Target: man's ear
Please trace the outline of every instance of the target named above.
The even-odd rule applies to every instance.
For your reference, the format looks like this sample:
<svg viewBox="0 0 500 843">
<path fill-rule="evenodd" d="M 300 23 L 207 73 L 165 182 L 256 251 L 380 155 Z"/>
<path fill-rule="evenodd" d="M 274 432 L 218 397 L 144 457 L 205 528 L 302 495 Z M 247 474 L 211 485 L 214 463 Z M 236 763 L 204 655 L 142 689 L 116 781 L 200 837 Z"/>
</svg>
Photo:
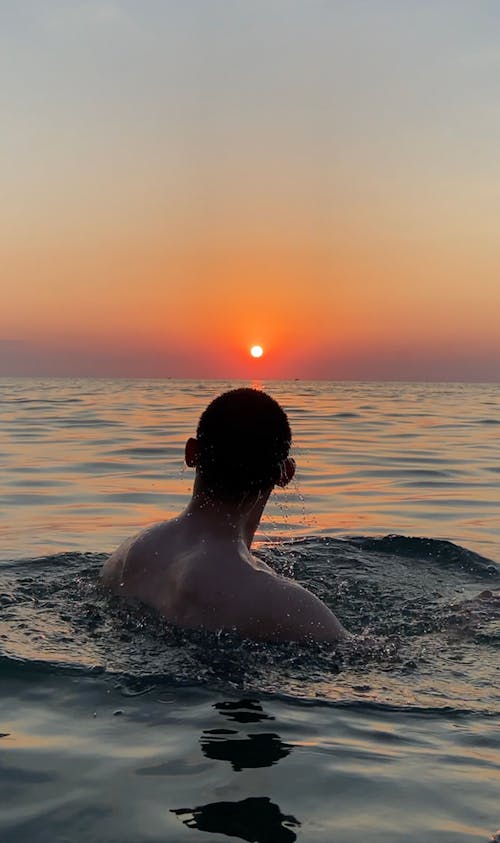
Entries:
<svg viewBox="0 0 500 843">
<path fill-rule="evenodd" d="M 198 449 L 198 444 L 195 438 L 190 437 L 187 441 L 185 447 L 185 461 L 188 467 L 196 467 L 197 463 Z"/>
<path fill-rule="evenodd" d="M 296 466 L 295 461 L 292 457 L 287 457 L 281 465 L 280 477 L 278 480 L 276 485 L 283 487 L 287 486 L 293 478 L 295 474 Z"/>
</svg>

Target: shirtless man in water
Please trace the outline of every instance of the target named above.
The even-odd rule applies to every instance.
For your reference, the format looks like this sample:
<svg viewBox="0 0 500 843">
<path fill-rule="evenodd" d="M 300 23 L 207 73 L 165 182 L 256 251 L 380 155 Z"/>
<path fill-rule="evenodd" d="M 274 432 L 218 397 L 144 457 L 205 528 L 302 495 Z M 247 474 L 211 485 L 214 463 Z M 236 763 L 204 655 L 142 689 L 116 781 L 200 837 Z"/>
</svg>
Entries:
<svg viewBox="0 0 500 843">
<path fill-rule="evenodd" d="M 196 471 L 192 497 L 186 509 L 177 517 L 146 529 L 123 543 L 104 564 L 101 574 L 103 584 L 122 597 L 137 599 L 155 609 L 177 627 L 233 630 L 246 638 L 275 641 L 318 641 L 337 642 L 348 634 L 331 611 L 317 598 L 293 580 L 280 576 L 250 552 L 252 541 L 264 509 L 275 485 L 286 486 L 294 475 L 296 465 L 289 455 L 291 432 L 286 414 L 275 400 L 261 391 L 242 387 L 221 395 L 209 405 L 200 418 L 196 438 L 188 439 L 185 449 L 186 464 Z"/>
</svg>

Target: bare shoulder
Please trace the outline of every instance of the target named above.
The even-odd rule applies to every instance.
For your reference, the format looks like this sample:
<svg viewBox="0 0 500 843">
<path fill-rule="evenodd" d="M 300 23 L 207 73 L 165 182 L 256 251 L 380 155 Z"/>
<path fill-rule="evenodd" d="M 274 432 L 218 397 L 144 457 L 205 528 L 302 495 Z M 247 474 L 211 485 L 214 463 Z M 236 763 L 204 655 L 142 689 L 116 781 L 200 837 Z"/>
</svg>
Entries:
<svg viewBox="0 0 500 843">
<path fill-rule="evenodd" d="M 124 565 L 130 550 L 137 536 L 132 536 L 127 539 L 108 557 L 100 571 L 100 580 L 102 584 L 109 588 L 113 589 L 118 586 L 122 576 Z"/>
<path fill-rule="evenodd" d="M 126 539 L 111 555 L 104 564 L 100 574 L 101 583 L 113 590 L 125 587 L 139 575 L 143 575 L 145 567 L 151 567 L 158 555 L 158 548 L 167 530 L 169 521 L 151 526 Z"/>
<path fill-rule="evenodd" d="M 255 609 L 248 615 L 249 630 L 241 629 L 242 634 L 270 640 L 321 641 L 337 642 L 347 637 L 348 633 L 330 609 L 318 598 L 298 583 L 285 577 L 259 570 L 252 573 L 249 585 L 249 597 Z"/>
</svg>

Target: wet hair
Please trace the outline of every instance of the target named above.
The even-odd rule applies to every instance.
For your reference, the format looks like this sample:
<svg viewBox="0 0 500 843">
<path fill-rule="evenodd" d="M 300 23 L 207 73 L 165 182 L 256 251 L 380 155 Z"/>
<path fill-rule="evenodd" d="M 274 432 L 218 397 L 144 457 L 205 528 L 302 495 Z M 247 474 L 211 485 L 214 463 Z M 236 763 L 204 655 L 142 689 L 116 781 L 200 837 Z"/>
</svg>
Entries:
<svg viewBox="0 0 500 843">
<path fill-rule="evenodd" d="M 198 451 L 197 456 L 197 466 L 208 492 L 216 499 L 238 501 L 247 494 L 256 493 L 273 485 L 281 479 L 284 461 L 289 453 L 292 436 L 287 415 L 277 402 L 264 392 L 249 388 L 238 388 L 225 393 L 213 400 L 201 415 L 197 430 Z"/>
</svg>

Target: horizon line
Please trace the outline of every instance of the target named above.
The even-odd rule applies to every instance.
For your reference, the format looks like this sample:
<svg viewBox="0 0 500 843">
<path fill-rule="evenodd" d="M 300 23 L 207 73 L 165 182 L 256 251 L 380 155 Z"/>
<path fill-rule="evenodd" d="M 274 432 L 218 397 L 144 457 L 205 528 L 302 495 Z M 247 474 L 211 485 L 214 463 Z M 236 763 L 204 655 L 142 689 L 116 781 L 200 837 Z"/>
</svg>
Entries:
<svg viewBox="0 0 500 843">
<path fill-rule="evenodd" d="M 445 384 L 468 385 L 500 385 L 500 380 L 484 380 L 476 379 L 466 381 L 454 378 L 448 379 L 438 379 L 392 378 L 383 379 L 377 378 L 356 379 L 348 378 L 329 378 L 321 377 L 313 378 L 285 377 L 281 378 L 273 377 L 233 377 L 229 376 L 211 377 L 186 377 L 153 375 L 149 376 L 125 375 L 39 375 L 32 375 L 24 374 L 8 375 L 0 374 L 0 380 L 18 380 L 22 379 L 37 380 L 114 380 L 144 381 L 151 380 L 161 381 L 204 382 L 219 382 L 223 381 L 240 382 L 247 382 L 257 380 L 264 382 L 289 383 L 340 383 L 363 384 L 371 383 L 388 384 Z"/>
</svg>

